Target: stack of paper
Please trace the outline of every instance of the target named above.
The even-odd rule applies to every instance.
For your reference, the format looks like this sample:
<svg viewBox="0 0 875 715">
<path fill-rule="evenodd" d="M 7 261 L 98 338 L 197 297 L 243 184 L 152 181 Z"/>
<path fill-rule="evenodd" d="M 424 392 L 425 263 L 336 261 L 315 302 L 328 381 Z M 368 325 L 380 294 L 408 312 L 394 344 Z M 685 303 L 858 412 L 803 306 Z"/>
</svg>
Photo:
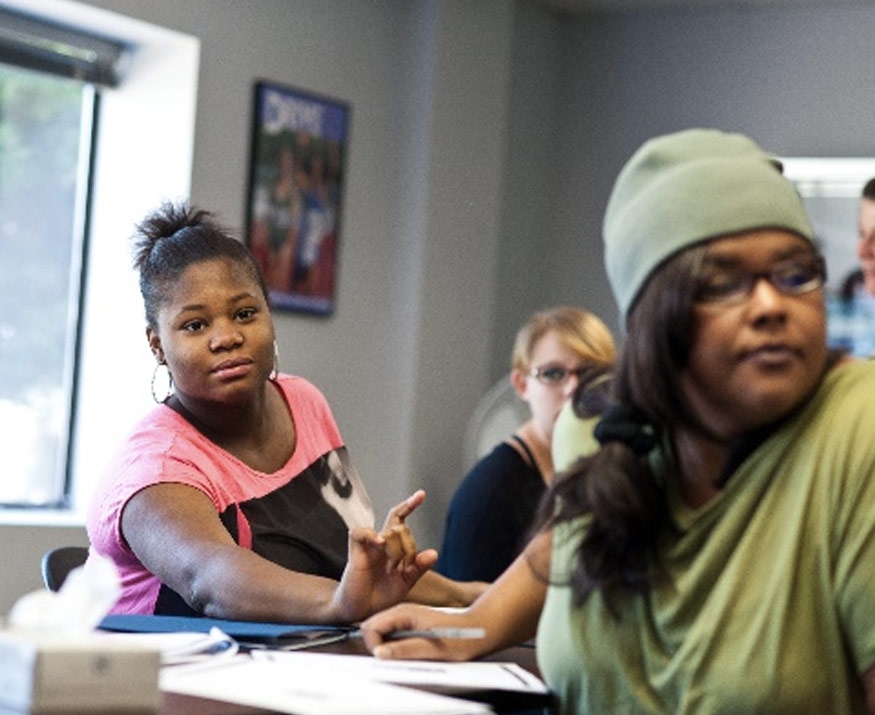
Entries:
<svg viewBox="0 0 875 715">
<path fill-rule="evenodd" d="M 483 704 L 370 680 L 363 676 L 354 676 L 318 665 L 292 666 L 288 663 L 245 656 L 238 656 L 215 667 L 197 670 L 166 668 L 162 671 L 160 685 L 163 691 L 208 698 L 295 715 L 474 715 L 491 712 L 491 708 Z M 337 656 L 355 658 L 359 656 Z"/>
<path fill-rule="evenodd" d="M 351 628 L 248 623 L 210 619 L 178 619 L 154 616 L 105 618 L 103 629 L 128 632 L 105 634 L 108 639 L 132 639 L 160 649 L 163 665 L 160 676 L 160 690 L 299 715 L 476 715 L 493 711 L 482 700 L 501 701 L 487 696 L 498 693 L 511 702 L 545 702 L 550 694 L 543 682 L 515 663 L 491 662 L 448 663 L 429 661 L 387 661 L 364 655 L 343 655 L 285 650 L 320 641 L 321 637 L 348 638 Z M 238 639 L 269 648 L 238 653 Z"/>
<path fill-rule="evenodd" d="M 369 656 L 343 655 L 315 653 L 265 651 L 252 654 L 256 659 L 283 665 L 287 674 L 304 668 L 332 672 L 336 678 L 364 680 L 410 686 L 435 692 L 454 694 L 490 691 L 547 694 L 548 690 L 542 681 L 516 663 L 490 662 L 471 662 L 455 663 L 414 660 L 382 660 Z"/>
</svg>

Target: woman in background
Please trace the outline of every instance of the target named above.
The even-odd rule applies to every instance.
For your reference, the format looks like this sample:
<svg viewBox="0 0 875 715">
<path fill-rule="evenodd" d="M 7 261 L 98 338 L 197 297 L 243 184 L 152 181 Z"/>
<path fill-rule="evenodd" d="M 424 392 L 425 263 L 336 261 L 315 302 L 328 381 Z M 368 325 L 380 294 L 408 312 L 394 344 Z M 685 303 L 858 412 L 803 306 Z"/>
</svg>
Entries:
<svg viewBox="0 0 875 715">
<path fill-rule="evenodd" d="M 146 336 L 157 366 L 166 368 L 173 389 L 164 397 L 152 393 L 159 405 L 140 422 L 111 464 L 92 501 L 87 524 L 92 550 L 114 561 L 123 589 L 115 613 L 197 615 L 244 620 L 307 623 L 351 623 L 404 598 L 445 605 L 466 605 L 480 590 L 475 586 L 455 583 L 428 571 L 437 557 L 433 549 L 419 552 L 405 520 L 425 499 L 421 490 L 391 510 L 381 532 L 374 531 L 372 504 L 349 456 L 327 402 L 319 390 L 301 377 L 278 374 L 275 335 L 264 278 L 252 254 L 207 212 L 166 203 L 138 227 L 135 258 L 145 310 Z"/>
<path fill-rule="evenodd" d="M 529 407 L 530 417 L 518 430 L 479 461 L 464 478 L 452 499 L 446 519 L 445 532 L 437 570 L 450 578 L 463 580 L 494 581 L 520 553 L 527 540 L 538 505 L 553 477 L 551 446 L 554 423 L 561 408 L 575 389 L 583 372 L 612 366 L 615 359 L 615 346 L 610 332 L 598 317 L 580 308 L 561 306 L 534 313 L 518 331 L 512 352 L 510 380 L 517 394 Z"/>
<path fill-rule="evenodd" d="M 611 286 L 626 322 L 627 336 L 614 379 L 614 404 L 599 421 L 573 470 L 554 482 L 542 528 L 521 557 L 467 610 L 453 614 L 397 605 L 362 624 L 367 645 L 380 657 L 465 659 L 538 635 L 538 662 L 564 713 L 653 713 L 706 715 L 724 713 L 875 713 L 875 363 L 842 357 L 827 350 L 823 260 L 798 194 L 769 156 L 747 137 L 710 130 L 691 130 L 649 140 L 626 164 L 613 188 L 604 223 L 605 259 Z M 444 626 L 484 626 L 487 637 L 472 641 L 413 638 L 386 643 L 385 635 L 399 629 Z"/>
</svg>

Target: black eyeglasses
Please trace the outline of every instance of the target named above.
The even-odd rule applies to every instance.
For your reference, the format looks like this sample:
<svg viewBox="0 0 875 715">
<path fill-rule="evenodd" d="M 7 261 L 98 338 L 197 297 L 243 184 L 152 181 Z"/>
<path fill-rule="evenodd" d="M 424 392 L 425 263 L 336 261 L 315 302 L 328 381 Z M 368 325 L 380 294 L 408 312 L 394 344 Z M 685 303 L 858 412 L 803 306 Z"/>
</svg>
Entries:
<svg viewBox="0 0 875 715">
<path fill-rule="evenodd" d="M 707 270 L 700 279 L 695 294 L 695 300 L 702 303 L 725 304 L 735 304 L 743 302 L 750 296 L 759 280 L 765 279 L 780 292 L 787 295 L 799 295 L 810 292 L 822 287 L 826 280 L 826 266 L 822 256 L 806 256 L 782 262 L 767 270 L 753 272 L 729 269 L 715 269 Z"/>
<path fill-rule="evenodd" d="M 544 367 L 534 367 L 529 370 L 528 374 L 536 378 L 543 384 L 549 386 L 560 386 L 565 384 L 569 378 L 573 375 L 580 379 L 583 374 L 587 371 L 586 367 L 574 369 L 568 369 L 562 366 L 554 365 L 549 365 Z"/>
</svg>

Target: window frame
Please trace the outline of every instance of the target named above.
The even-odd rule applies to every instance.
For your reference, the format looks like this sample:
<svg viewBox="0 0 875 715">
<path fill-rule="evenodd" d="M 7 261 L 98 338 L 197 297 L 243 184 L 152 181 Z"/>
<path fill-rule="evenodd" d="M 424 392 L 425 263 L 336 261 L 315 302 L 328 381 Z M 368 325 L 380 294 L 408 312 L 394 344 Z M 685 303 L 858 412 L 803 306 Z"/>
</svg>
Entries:
<svg viewBox="0 0 875 715">
<path fill-rule="evenodd" d="M 145 342 L 143 307 L 131 261 L 129 238 L 137 222 L 162 201 L 189 197 L 194 139 L 200 47 L 198 38 L 69 0 L 6 0 L 5 6 L 118 40 L 132 49 L 123 84 L 102 90 L 93 146 L 92 179 L 88 221 L 88 248 L 84 254 L 76 397 L 73 404 L 73 428 L 70 433 L 68 505 L 58 509 L 0 508 L 0 524 L 83 525 L 92 491 L 114 449 L 153 403 L 149 387 L 153 363 Z M 155 111 L 155 96 L 173 106 L 174 112 Z"/>
</svg>

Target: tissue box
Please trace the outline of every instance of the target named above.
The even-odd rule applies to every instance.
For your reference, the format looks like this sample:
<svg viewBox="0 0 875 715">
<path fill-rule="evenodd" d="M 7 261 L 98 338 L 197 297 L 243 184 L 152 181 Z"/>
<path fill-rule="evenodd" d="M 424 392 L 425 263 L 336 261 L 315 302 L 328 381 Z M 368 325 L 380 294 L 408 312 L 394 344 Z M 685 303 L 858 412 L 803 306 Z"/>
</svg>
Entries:
<svg viewBox="0 0 875 715">
<path fill-rule="evenodd" d="M 10 710 L 34 713 L 52 713 L 77 710 L 85 712 L 138 710 L 142 711 L 157 710 L 161 702 L 159 683 L 160 651 L 120 642 L 114 642 L 112 637 L 100 634 L 85 634 L 73 636 L 56 636 L 20 631 L 0 631 L 0 707 Z"/>
</svg>

